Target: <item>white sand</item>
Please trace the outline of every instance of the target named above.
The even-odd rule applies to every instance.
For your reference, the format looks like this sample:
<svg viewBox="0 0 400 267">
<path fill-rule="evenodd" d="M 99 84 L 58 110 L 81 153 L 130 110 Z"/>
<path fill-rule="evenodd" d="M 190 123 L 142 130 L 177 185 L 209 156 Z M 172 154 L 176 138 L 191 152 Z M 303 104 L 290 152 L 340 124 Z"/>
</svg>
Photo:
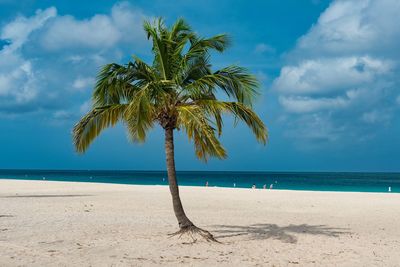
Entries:
<svg viewBox="0 0 400 267">
<path fill-rule="evenodd" d="M 151 266 L 155 265 L 172 266 L 332 266 L 400 266 L 400 194 L 282 191 L 187 187 L 181 187 L 181 196 L 188 215 L 197 225 L 211 231 L 223 244 L 200 242 L 191 245 L 183 244 L 184 240 L 176 238 L 168 238 L 167 234 L 177 230 L 168 188 L 160 186 L 143 186 L 35 181 L 0 180 L 0 266 Z"/>
</svg>

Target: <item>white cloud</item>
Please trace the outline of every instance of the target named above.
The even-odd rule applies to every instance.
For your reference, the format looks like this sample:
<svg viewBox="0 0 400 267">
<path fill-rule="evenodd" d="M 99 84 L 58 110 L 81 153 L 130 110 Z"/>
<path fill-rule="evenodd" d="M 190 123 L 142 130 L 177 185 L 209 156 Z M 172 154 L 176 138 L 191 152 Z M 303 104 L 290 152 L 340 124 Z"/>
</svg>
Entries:
<svg viewBox="0 0 400 267">
<path fill-rule="evenodd" d="M 77 20 L 73 17 L 68 15 L 59 17 L 53 21 L 49 29 L 45 32 L 42 41 L 45 48 L 52 50 L 59 50 L 68 47 L 79 47 L 81 46 L 93 48 L 108 48 L 115 44 L 120 38 L 120 34 L 108 16 L 102 15 L 96 15 L 88 20 Z"/>
<path fill-rule="evenodd" d="M 37 10 L 34 16 L 28 18 L 23 16 L 19 16 L 14 20 L 3 27 L 1 31 L 0 39 L 8 40 L 12 43 L 4 48 L 5 52 L 10 52 L 6 50 L 15 50 L 21 47 L 27 40 L 30 34 L 34 31 L 41 28 L 49 19 L 54 17 L 57 15 L 57 11 L 55 7 L 51 7 L 44 10 Z"/>
<path fill-rule="evenodd" d="M 20 104 L 29 102 L 35 99 L 38 93 L 37 77 L 32 65 L 32 60 L 26 59 L 24 57 L 21 53 L 20 48 L 28 41 L 31 34 L 42 27 L 48 20 L 56 16 L 57 12 L 53 6 L 44 10 L 37 10 L 34 16 L 29 17 L 19 16 L 9 23 L 4 25 L 0 32 L 0 39 L 6 40 L 9 42 L 0 51 L 0 104 L 4 107 L 9 107 L 13 103 Z"/>
<path fill-rule="evenodd" d="M 255 53 L 260 53 L 258 54 L 267 53 L 274 53 L 275 51 L 275 49 L 269 45 L 264 43 L 261 43 L 257 44 L 254 50 Z"/>
<path fill-rule="evenodd" d="M 6 67 L 11 67 L 10 69 L 1 71 L 0 74 L 0 97 L 10 97 L 14 98 L 18 102 L 24 102 L 30 100 L 34 98 L 36 94 L 36 89 L 34 85 L 35 80 L 35 76 L 32 70 L 31 62 L 23 60 L 22 58 L 16 57 L 14 61 L 16 65 Z M 0 69 L 2 64 L 0 62 Z"/>
<path fill-rule="evenodd" d="M 136 11 L 128 3 L 125 2 L 114 5 L 109 15 L 101 14 L 97 14 L 90 18 L 86 19 L 77 19 L 71 15 L 58 16 L 49 23 L 41 38 L 42 45 L 48 50 L 57 51 L 67 48 L 73 48 L 80 49 L 84 48 L 99 49 L 103 49 L 110 48 L 121 42 L 130 42 L 143 43 L 145 39 L 142 28 L 142 23 L 146 16 L 140 11 Z"/>
<path fill-rule="evenodd" d="M 362 54 L 377 51 L 381 53 L 392 52 L 399 40 L 400 34 L 400 29 L 397 25 L 397 21 L 400 8 L 400 2 L 397 0 L 359 0 L 355 1 L 345 0 L 336 0 L 322 13 L 317 22 L 310 30 L 307 34 L 300 38 L 298 44 L 296 52 L 315 54 L 319 54 L 323 52 L 327 54 Z"/>
<path fill-rule="evenodd" d="M 324 120 L 333 127 L 325 127 L 325 131 L 331 131 L 338 138 L 330 138 L 326 140 L 337 140 L 350 134 L 356 134 L 363 135 L 369 129 L 369 134 L 377 128 L 367 128 L 372 124 L 388 125 L 393 116 L 395 101 L 400 85 L 398 78 L 400 71 L 399 61 L 400 57 L 400 29 L 397 25 L 400 12 L 400 2 L 396 0 L 360 0 L 356 1 L 344 0 L 336 0 L 321 14 L 316 24 L 312 26 L 308 32 L 299 39 L 295 48 L 287 56 L 287 64 L 283 66 L 278 77 L 273 82 L 273 88 L 278 95 L 280 104 L 290 114 L 291 122 L 299 127 L 316 126 L 314 115 L 318 117 L 318 121 Z M 292 131 L 301 132 L 298 128 Z M 333 131 L 340 128 L 344 131 Z"/>
<path fill-rule="evenodd" d="M 2 63 L 0 63 L 0 110 L 3 108 L 13 108 L 9 106 L 15 105 L 19 105 L 31 102 L 31 101 L 35 100 L 40 91 L 39 89 L 38 80 L 35 73 L 32 68 L 32 64 L 30 60 L 25 60 L 19 56 L 15 56 L 14 61 L 14 65 L 6 64 L 9 69 L 5 70 L 1 67 L 4 67 Z M 2 56 L 0 51 L 0 57 Z"/>
<path fill-rule="evenodd" d="M 362 115 L 361 120 L 367 123 L 372 124 L 389 121 L 388 120 L 390 119 L 390 115 L 387 113 L 383 111 L 375 110 L 367 112 L 366 112 L 363 114 Z"/>
<path fill-rule="evenodd" d="M 73 103 L 80 103 L 89 98 L 89 92 L 94 83 L 94 76 L 100 66 L 108 62 L 117 62 L 125 55 L 129 55 L 133 49 L 138 50 L 143 49 L 147 42 L 142 27 L 143 20 L 147 17 L 141 11 L 136 9 L 127 2 L 122 2 L 114 5 L 108 14 L 98 14 L 85 18 L 79 18 L 69 15 L 58 15 L 55 7 L 39 10 L 30 16 L 20 15 L 9 21 L 4 21 L 0 28 L 0 42 L 4 45 L 0 49 L 0 115 L 11 117 L 19 113 L 56 110 L 61 111 L 53 115 L 59 118 L 73 117 L 62 112 L 81 112 L 81 107 Z"/>
<path fill-rule="evenodd" d="M 296 65 L 284 66 L 281 70 L 280 76 L 274 82 L 274 88 L 283 94 L 292 93 L 297 95 L 310 94 L 325 94 L 334 91 L 341 91 L 370 83 L 382 75 L 390 74 L 389 73 L 393 64 L 388 60 L 375 59 L 367 56 L 363 57 L 357 57 L 353 56 L 349 57 L 320 58 L 303 61 Z"/>
<path fill-rule="evenodd" d="M 151 19 L 152 18 L 145 14 L 140 10 L 133 7 L 127 2 L 121 2 L 114 5 L 111 12 L 111 17 L 113 22 L 121 35 L 121 40 L 126 42 L 130 42 L 141 43 L 147 41 L 143 31 L 143 21 Z"/>
<path fill-rule="evenodd" d="M 348 107 L 352 100 L 341 97 L 331 98 L 321 98 L 299 97 L 288 97 L 282 96 L 278 99 L 281 104 L 287 111 L 295 113 L 306 113 L 324 110 L 331 110 L 340 109 Z"/>
<path fill-rule="evenodd" d="M 74 81 L 72 86 L 73 88 L 78 90 L 87 89 L 91 89 L 91 86 L 92 88 L 95 82 L 95 79 L 92 77 L 79 77 Z"/>
</svg>

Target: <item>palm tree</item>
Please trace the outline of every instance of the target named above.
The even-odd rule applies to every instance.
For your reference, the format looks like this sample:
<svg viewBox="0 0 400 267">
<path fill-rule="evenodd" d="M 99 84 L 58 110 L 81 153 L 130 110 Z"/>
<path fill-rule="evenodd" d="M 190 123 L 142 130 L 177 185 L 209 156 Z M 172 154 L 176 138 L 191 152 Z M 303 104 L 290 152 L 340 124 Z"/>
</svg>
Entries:
<svg viewBox="0 0 400 267">
<path fill-rule="evenodd" d="M 210 233 L 195 226 L 186 215 L 180 199 L 174 159 L 174 130 L 185 130 L 189 140 L 193 140 L 196 156 L 206 161 L 211 156 L 222 159 L 228 157 L 217 136 L 221 136 L 223 124 L 222 117 L 223 113 L 231 113 L 237 120 L 244 121 L 253 132 L 258 141 L 265 144 L 268 136 L 265 125 L 252 109 L 252 102 L 258 94 L 258 80 L 241 67 L 233 65 L 212 72 L 210 61 L 211 52 L 223 52 L 229 44 L 229 37 L 223 33 L 209 38 L 200 38 L 183 19 L 178 19 L 171 28 L 166 27 L 161 18 L 151 23 L 145 20 L 144 29 L 148 37 L 152 42 L 152 51 L 154 59 L 151 65 L 134 56 L 133 60 L 124 65 L 114 63 L 105 65 L 99 73 L 94 90 L 92 109 L 73 128 L 73 140 L 77 151 L 83 153 L 97 136 L 106 128 L 114 125 L 118 122 L 123 122 L 127 128 L 128 135 L 133 142 L 144 142 L 148 131 L 157 124 L 161 126 L 165 134 L 165 148 L 169 187 L 172 197 L 173 207 L 180 229 L 176 234 L 198 234 L 209 240 L 215 240 Z M 216 96 L 222 94 L 230 101 L 219 101 Z"/>
</svg>

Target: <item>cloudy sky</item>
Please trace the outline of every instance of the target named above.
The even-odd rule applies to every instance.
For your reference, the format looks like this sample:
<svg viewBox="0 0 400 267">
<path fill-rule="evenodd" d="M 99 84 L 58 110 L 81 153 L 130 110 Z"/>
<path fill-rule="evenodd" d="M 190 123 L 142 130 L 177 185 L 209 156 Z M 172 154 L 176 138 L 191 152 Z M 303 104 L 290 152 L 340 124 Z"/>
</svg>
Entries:
<svg viewBox="0 0 400 267">
<path fill-rule="evenodd" d="M 0 0 L 0 168 L 93 169 L 165 169 L 162 131 L 157 128 L 151 132 L 148 143 L 140 145 L 129 144 L 122 126 L 105 131 L 85 155 L 76 155 L 71 142 L 71 130 L 74 124 L 90 107 L 90 97 L 96 73 L 103 64 L 111 62 L 126 63 L 133 54 L 151 62 L 150 45 L 143 34 L 142 20 L 163 16 L 169 25 L 179 17 L 184 17 L 200 35 L 207 36 L 225 32 L 232 36 L 233 46 L 225 53 L 213 58 L 215 69 L 231 64 L 240 64 L 255 73 L 262 83 L 262 96 L 256 104 L 256 110 L 269 127 L 270 141 L 266 147 L 257 144 L 249 131 L 242 124 L 234 128 L 231 119 L 225 123 L 225 134 L 222 138 L 230 157 L 225 161 L 212 160 L 207 164 L 196 161 L 191 143 L 178 132 L 176 148 L 177 167 L 182 170 L 258 170 L 303 171 L 400 171 L 400 62 L 400 28 L 398 24 L 400 0 L 280 0 L 258 1 L 209 1 L 117 1 L 35 0 Z"/>
</svg>

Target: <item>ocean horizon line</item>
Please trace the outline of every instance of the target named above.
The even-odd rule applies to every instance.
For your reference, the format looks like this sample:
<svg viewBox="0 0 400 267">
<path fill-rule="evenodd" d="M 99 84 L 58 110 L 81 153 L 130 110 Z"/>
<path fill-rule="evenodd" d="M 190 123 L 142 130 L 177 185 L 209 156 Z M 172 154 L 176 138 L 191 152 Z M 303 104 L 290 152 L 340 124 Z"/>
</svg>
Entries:
<svg viewBox="0 0 400 267">
<path fill-rule="evenodd" d="M 199 173 L 203 173 L 207 172 L 212 173 L 279 173 L 283 174 L 288 173 L 302 173 L 309 174 L 307 173 L 323 174 L 327 173 L 350 174 L 358 174 L 356 173 L 365 174 L 400 174 L 400 171 L 335 171 L 323 170 L 323 171 L 291 170 L 286 171 L 282 170 L 176 170 L 177 173 L 194 172 Z M 137 169 L 66 169 L 62 168 L 58 169 L 34 168 L 0 168 L 0 172 L 5 171 L 35 171 L 72 172 L 97 172 L 95 171 L 104 172 L 158 172 L 167 172 L 167 170 L 163 170 Z"/>
</svg>

